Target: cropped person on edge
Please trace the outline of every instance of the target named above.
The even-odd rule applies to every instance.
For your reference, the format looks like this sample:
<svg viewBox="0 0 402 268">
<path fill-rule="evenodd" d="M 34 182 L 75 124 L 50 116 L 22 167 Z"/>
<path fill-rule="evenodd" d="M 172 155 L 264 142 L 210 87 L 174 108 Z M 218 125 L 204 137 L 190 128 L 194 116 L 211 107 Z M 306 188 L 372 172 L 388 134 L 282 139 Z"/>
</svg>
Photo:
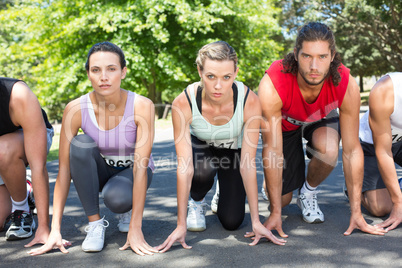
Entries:
<svg viewBox="0 0 402 268">
<path fill-rule="evenodd" d="M 38 255 L 57 247 L 64 253 L 68 252 L 63 245 L 60 231 L 63 212 L 72 178 L 89 223 L 85 230 L 87 234 L 82 246 L 83 252 L 97 252 L 103 250 L 105 235 L 105 230 L 109 222 L 100 216 L 99 207 L 99 191 L 103 194 L 105 204 L 112 212 L 121 214 L 119 228 L 120 232 L 128 232 L 127 241 L 121 250 L 131 247 L 133 251 L 140 255 L 151 254 L 158 251 L 145 241 L 142 231 L 142 221 L 146 192 L 151 182 L 154 166 L 151 154 L 154 132 L 154 105 L 150 100 L 135 93 L 120 88 L 122 79 L 126 76 L 127 68 L 123 51 L 117 46 L 109 42 L 102 42 L 94 45 L 89 51 L 85 68 L 94 90 L 72 101 L 66 106 L 63 117 L 59 151 L 59 170 L 54 192 L 52 228 L 47 243 L 39 249 L 31 250 L 29 254 Z M 76 135 L 81 127 L 84 134 Z M 123 221 L 126 217 L 130 218 L 129 222 Z"/>
<path fill-rule="evenodd" d="M 370 93 L 369 100 L 369 109 L 360 120 L 360 128 L 359 135 L 364 154 L 364 176 L 362 192 L 362 204 L 373 216 L 382 217 L 390 214 L 387 220 L 377 226 L 391 230 L 397 227 L 402 222 L 402 195 L 394 163 L 402 166 L 402 72 L 390 73 L 382 77 L 373 87 Z"/>
<path fill-rule="evenodd" d="M 297 204 L 301 208 L 303 220 L 310 223 L 324 223 L 324 215 L 318 205 L 316 188 L 330 175 L 338 160 L 339 143 L 342 132 L 342 155 L 345 180 L 350 193 L 351 214 L 349 227 L 344 234 L 349 235 L 355 229 L 374 234 L 384 234 L 384 230 L 367 224 L 361 213 L 361 190 L 363 178 L 363 155 L 358 136 L 360 97 L 358 86 L 346 67 L 342 65 L 339 53 L 336 51 L 334 35 L 327 25 L 316 22 L 312 22 L 305 25 L 299 30 L 293 52 L 288 54 L 285 59 L 276 61 L 270 66 L 260 83 L 258 95 L 261 102 L 264 121 L 261 125 L 263 140 L 263 152 L 264 174 L 270 202 L 270 216 L 264 224 L 268 230 L 276 229 L 281 237 L 287 237 L 282 228 L 282 208 L 291 203 L 293 191 L 298 190 Z M 303 136 L 307 141 L 307 155 L 311 160 L 308 165 L 306 177 L 305 174 L 305 158 L 302 141 Z M 252 232 L 247 235 L 253 236 Z"/>
<path fill-rule="evenodd" d="M 173 102 L 172 116 L 177 157 L 178 161 L 177 174 L 177 196 L 178 210 L 177 227 L 161 245 L 157 247 L 162 252 L 166 252 L 177 240 L 186 249 L 192 248 L 185 243 L 186 231 L 203 231 L 207 228 L 205 219 L 206 207 L 205 196 L 214 184 L 214 178 L 217 173 L 220 192 L 217 211 L 218 218 L 225 229 L 230 230 L 235 230 L 242 224 L 245 214 L 245 206 L 246 192 L 249 205 L 253 230 L 257 234 L 254 241 L 250 245 L 256 245 L 260 238 L 264 237 L 279 245 L 284 245 L 286 241 L 277 238 L 263 226 L 259 219 L 258 206 L 258 196 L 255 159 L 259 134 L 261 115 L 261 107 L 257 96 L 242 83 L 235 80 L 239 70 L 237 66 L 238 59 L 235 50 L 223 40 L 205 45 L 200 49 L 196 60 L 198 72 L 201 80 L 188 86 Z"/>
<path fill-rule="evenodd" d="M 23 81 L 10 78 L 0 78 L 0 186 L 0 230 L 3 230 L 6 219 L 11 213 L 11 224 L 6 233 L 6 240 L 17 240 L 31 237 L 36 226 L 33 216 L 33 209 L 28 202 L 29 196 L 27 189 L 27 172 L 26 167 L 29 163 L 34 191 L 36 195 L 36 203 L 38 218 L 38 227 L 34 239 L 26 245 L 28 247 L 40 243 L 45 243 L 49 234 L 49 180 L 46 165 L 46 157 L 51 145 L 54 132 L 45 112 L 41 108 L 37 98 L 28 86 Z"/>
</svg>

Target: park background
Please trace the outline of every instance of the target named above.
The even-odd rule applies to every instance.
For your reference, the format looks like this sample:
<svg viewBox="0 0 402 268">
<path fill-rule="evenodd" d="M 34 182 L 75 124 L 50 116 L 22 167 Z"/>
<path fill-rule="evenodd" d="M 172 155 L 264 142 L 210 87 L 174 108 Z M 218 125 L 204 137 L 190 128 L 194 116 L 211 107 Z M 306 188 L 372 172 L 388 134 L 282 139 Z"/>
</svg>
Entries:
<svg viewBox="0 0 402 268">
<path fill-rule="evenodd" d="M 158 119 L 166 117 L 165 109 L 188 84 L 199 79 L 196 69 L 195 60 L 199 48 L 212 41 L 223 40 L 232 45 L 238 53 L 240 71 L 237 79 L 256 91 L 260 80 L 271 63 L 292 51 L 297 30 L 303 24 L 310 21 L 318 21 L 328 24 L 336 36 L 337 48 L 341 55 L 344 65 L 351 69 L 351 74 L 356 78 L 362 93 L 362 102 L 366 104 L 370 88 L 380 76 L 393 71 L 402 71 L 402 2 L 398 0 L 335 0 L 329 1 L 269 0 L 76 0 L 0 0 L 0 76 L 17 78 L 25 81 L 34 92 L 54 125 L 60 122 L 65 105 L 70 101 L 92 90 L 84 67 L 88 51 L 93 44 L 103 41 L 112 41 L 124 50 L 127 62 L 128 73 L 121 87 L 149 97 L 156 105 Z M 57 158 L 58 141 L 56 136 L 49 161 Z M 163 127 L 167 123 L 157 119 L 157 127 Z"/>
<path fill-rule="evenodd" d="M 199 48 L 212 41 L 226 40 L 238 51 L 240 71 L 238 78 L 255 91 L 262 76 L 271 63 L 292 51 L 297 28 L 309 21 L 320 21 L 329 25 L 335 33 L 338 48 L 343 60 L 363 90 L 362 103 L 366 104 L 368 94 L 374 82 L 384 73 L 402 70 L 402 1 L 362 0 L 324 1 L 218 0 L 139 0 L 131 1 L 109 0 L 72 0 L 24 1 L 0 0 L 0 75 L 22 79 L 30 86 L 47 112 L 57 132 L 64 107 L 71 100 L 92 90 L 84 66 L 89 48 L 95 43 L 107 40 L 118 44 L 125 53 L 128 64 L 128 74 L 121 87 L 151 98 L 158 108 L 158 117 L 163 117 L 164 108 L 190 83 L 199 79 L 194 62 Z M 246 246 L 251 241 L 242 236 L 251 228 L 250 216 L 246 216 L 243 224 L 238 230 L 231 232 L 224 230 L 213 212 L 207 211 L 207 232 L 188 233 L 185 241 L 194 248 L 187 251 L 177 244 L 167 253 L 142 258 L 129 250 L 121 252 L 117 249 L 124 245 L 127 237 L 116 229 L 118 218 L 101 204 L 101 210 L 110 222 L 106 235 L 106 245 L 101 254 L 88 254 L 81 251 L 81 244 L 85 236 L 86 217 L 72 183 L 64 212 L 62 235 L 74 244 L 68 248 L 71 254 L 62 254 L 57 250 L 39 257 L 30 257 L 23 248 L 28 240 L 6 242 L 3 232 L 0 237 L 0 267 L 222 267 L 402 267 L 401 227 L 382 237 L 368 235 L 356 230 L 349 238 L 342 235 L 349 223 L 349 204 L 342 191 L 344 181 L 342 165 L 338 164 L 332 174 L 320 187 L 320 204 L 326 218 L 325 224 L 313 225 L 304 223 L 295 201 L 283 211 L 283 227 L 289 236 L 287 246 L 279 247 L 263 240 L 255 247 Z M 144 236 L 153 247 L 160 244 L 176 226 L 177 213 L 175 152 L 170 119 L 156 120 L 156 133 L 153 152 L 158 167 L 152 185 L 148 191 L 143 223 Z M 50 200 L 53 200 L 53 190 L 58 170 L 58 160 L 47 162 L 50 180 Z M 259 196 L 259 208 L 261 221 L 269 215 L 268 203 Z M 58 135 L 53 141 L 50 161 L 58 158 Z M 363 210 L 363 215 L 369 224 L 378 224 L 386 218 L 374 218 Z M 262 167 L 257 170 L 258 186 L 263 182 Z M 208 203 L 212 198 L 213 190 L 207 194 Z M 398 168 L 398 176 L 402 176 L 402 170 Z"/>
</svg>

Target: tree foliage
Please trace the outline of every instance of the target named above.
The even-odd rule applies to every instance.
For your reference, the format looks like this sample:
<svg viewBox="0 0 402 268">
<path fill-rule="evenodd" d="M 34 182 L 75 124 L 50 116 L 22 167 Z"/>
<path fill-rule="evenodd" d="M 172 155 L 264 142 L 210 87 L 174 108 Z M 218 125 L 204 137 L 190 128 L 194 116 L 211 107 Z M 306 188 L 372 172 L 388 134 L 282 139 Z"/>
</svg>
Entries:
<svg viewBox="0 0 402 268">
<path fill-rule="evenodd" d="M 306 22 L 311 21 L 321 21 L 329 25 L 334 32 L 337 40 L 337 46 L 342 56 L 344 64 L 350 68 L 353 75 L 363 76 L 380 75 L 390 71 L 402 71 L 402 2 L 398 0 L 340 0 L 310 1 L 288 0 L 282 2 L 281 6 L 283 10 L 282 17 L 282 26 L 287 29 L 290 36 L 300 26 Z"/>
<path fill-rule="evenodd" d="M 272 6 L 271 0 L 258 1 L 254 0 L 123 0 L 73 0 L 69 1 L 55 0 L 42 1 L 38 0 L 19 0 L 8 3 L 6 10 L 0 10 L 0 67 L 0 75 L 25 79 L 36 91 L 42 104 L 47 107 L 52 119 L 60 118 L 65 104 L 71 100 L 91 90 L 84 66 L 89 48 L 95 43 L 107 40 L 119 45 L 125 53 L 127 59 L 128 73 L 122 87 L 149 97 L 156 103 L 169 102 L 191 81 L 199 80 L 194 63 L 198 49 L 204 44 L 217 40 L 225 40 L 237 50 L 240 61 L 239 80 L 245 81 L 251 88 L 256 88 L 265 68 L 277 58 L 283 47 L 272 39 L 281 33 L 275 16 L 280 11 Z"/>
</svg>

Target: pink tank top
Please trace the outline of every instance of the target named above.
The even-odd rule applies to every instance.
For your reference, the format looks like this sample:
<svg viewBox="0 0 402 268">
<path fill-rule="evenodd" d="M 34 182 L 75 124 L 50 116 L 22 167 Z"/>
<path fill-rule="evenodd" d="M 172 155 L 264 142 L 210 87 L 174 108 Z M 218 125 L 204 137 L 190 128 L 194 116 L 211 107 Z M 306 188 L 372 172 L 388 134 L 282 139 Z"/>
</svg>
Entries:
<svg viewBox="0 0 402 268">
<path fill-rule="evenodd" d="M 137 132 L 137 127 L 134 121 L 134 102 L 136 95 L 134 92 L 128 91 L 127 99 L 124 114 L 120 122 L 115 128 L 108 130 L 101 130 L 96 120 L 96 119 L 92 103 L 89 97 L 89 93 L 84 95 L 80 98 L 81 108 L 81 114 L 82 118 L 81 127 L 85 134 L 91 137 L 97 144 L 101 154 L 108 165 L 115 167 L 128 167 L 133 163 Z M 155 166 L 151 154 L 148 166 L 154 171 Z"/>
</svg>

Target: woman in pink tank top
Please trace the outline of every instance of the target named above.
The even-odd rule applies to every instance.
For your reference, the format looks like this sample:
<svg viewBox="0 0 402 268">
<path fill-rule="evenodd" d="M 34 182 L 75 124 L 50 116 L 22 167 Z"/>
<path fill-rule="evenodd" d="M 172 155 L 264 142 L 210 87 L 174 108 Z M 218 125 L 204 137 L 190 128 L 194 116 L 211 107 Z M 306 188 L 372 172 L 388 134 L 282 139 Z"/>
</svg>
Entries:
<svg viewBox="0 0 402 268">
<path fill-rule="evenodd" d="M 121 232 L 127 232 L 127 242 L 120 249 L 130 248 L 139 255 L 152 254 L 158 251 L 145 241 L 141 228 L 146 192 L 151 182 L 154 166 L 151 154 L 154 132 L 154 105 L 151 100 L 144 97 L 120 88 L 122 79 L 126 76 L 127 69 L 123 51 L 117 46 L 109 42 L 103 42 L 94 45 L 89 51 L 86 66 L 88 77 L 92 85 L 93 91 L 70 102 L 65 108 L 60 136 L 59 159 L 59 170 L 54 192 L 52 230 L 46 244 L 38 249 L 30 251 L 30 255 L 38 255 L 57 247 L 64 253 L 68 252 L 64 246 L 71 244 L 62 239 L 60 231 L 63 211 L 72 178 L 89 223 L 85 230 L 88 234 L 82 244 L 82 250 L 86 252 L 97 252 L 103 249 L 106 229 L 109 225 L 108 221 L 100 216 L 99 205 L 99 191 L 103 196 L 105 205 L 113 212 L 119 214 L 120 219 L 118 227 Z M 79 128 L 83 130 L 84 134 L 78 135 Z"/>
</svg>

